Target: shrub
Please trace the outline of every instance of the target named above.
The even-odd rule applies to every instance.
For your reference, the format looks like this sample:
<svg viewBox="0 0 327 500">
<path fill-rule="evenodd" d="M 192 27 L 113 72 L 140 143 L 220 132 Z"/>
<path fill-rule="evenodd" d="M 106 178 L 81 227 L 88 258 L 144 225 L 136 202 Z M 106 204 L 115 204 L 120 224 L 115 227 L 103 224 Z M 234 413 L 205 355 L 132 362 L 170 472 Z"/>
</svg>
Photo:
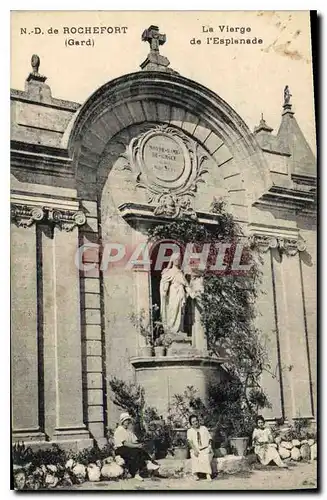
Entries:
<svg viewBox="0 0 327 500">
<path fill-rule="evenodd" d="M 123 381 L 115 377 L 108 382 L 112 391 L 112 399 L 113 403 L 123 410 L 129 413 L 134 420 L 135 427 L 138 434 L 143 434 L 145 430 L 144 425 L 144 413 L 145 407 L 144 388 L 136 384 Z"/>
<path fill-rule="evenodd" d="M 14 464 L 17 465 L 24 465 L 32 461 L 33 456 L 33 452 L 31 448 L 30 447 L 26 448 L 24 442 L 20 443 L 19 441 L 18 443 L 14 443 L 12 446 L 12 459 Z"/>
<path fill-rule="evenodd" d="M 173 395 L 172 402 L 169 407 L 168 414 L 168 420 L 173 428 L 187 428 L 189 423 L 189 418 L 191 414 L 196 414 L 201 420 L 205 420 L 207 413 L 208 409 L 199 397 L 196 389 L 192 386 L 187 386 L 183 394 L 177 394 Z"/>
<path fill-rule="evenodd" d="M 179 431 L 177 431 L 174 435 L 172 442 L 172 446 L 173 448 L 178 447 L 187 447 L 188 445 L 187 437 L 186 434 Z"/>
<path fill-rule="evenodd" d="M 99 460 L 104 460 L 104 459 L 114 455 L 114 450 L 112 445 L 108 444 L 104 447 L 100 449 L 96 443 L 91 449 L 85 449 L 79 452 L 71 453 L 69 455 L 75 462 L 80 463 L 86 466 L 91 463 L 95 463 Z"/>
</svg>

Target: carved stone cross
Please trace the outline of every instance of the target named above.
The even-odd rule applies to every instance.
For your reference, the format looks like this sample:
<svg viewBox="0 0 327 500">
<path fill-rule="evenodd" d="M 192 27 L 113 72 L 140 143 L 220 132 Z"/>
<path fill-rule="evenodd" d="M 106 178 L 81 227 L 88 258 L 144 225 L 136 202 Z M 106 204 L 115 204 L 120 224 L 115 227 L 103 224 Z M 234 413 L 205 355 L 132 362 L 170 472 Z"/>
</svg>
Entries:
<svg viewBox="0 0 327 500">
<path fill-rule="evenodd" d="M 164 44 L 166 41 L 166 36 L 165 34 L 161 34 L 160 35 L 158 26 L 151 25 L 149 28 L 142 33 L 142 41 L 145 41 L 149 43 L 151 52 L 159 52 L 159 46 Z"/>
</svg>

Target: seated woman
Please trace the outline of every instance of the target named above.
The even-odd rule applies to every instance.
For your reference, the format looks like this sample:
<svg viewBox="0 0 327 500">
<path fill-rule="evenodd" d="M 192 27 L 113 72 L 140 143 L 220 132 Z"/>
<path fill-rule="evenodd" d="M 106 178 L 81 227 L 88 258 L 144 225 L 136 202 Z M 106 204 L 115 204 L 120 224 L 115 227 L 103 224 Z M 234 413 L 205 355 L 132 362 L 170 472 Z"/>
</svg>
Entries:
<svg viewBox="0 0 327 500">
<path fill-rule="evenodd" d="M 128 413 L 121 413 L 119 424 L 114 433 L 114 446 L 116 455 L 120 455 L 125 461 L 126 467 L 131 475 L 136 479 L 143 481 L 143 479 L 140 474 L 144 470 L 146 469 L 150 471 L 158 470 L 159 466 L 153 463 L 147 452 L 143 449 L 143 445 L 139 443 L 137 438 L 131 429 L 132 419 Z"/>
<path fill-rule="evenodd" d="M 202 473 L 206 474 L 207 480 L 211 481 L 211 477 L 212 471 L 211 464 L 213 456 L 211 444 L 213 443 L 208 429 L 204 426 L 200 426 L 198 418 L 195 414 L 189 417 L 189 422 L 191 427 L 187 432 L 187 437 L 189 445 L 191 449 L 190 451 L 192 463 L 192 472 L 195 480 L 199 480 L 198 473 Z"/>
<path fill-rule="evenodd" d="M 274 442 L 273 437 L 271 431 L 269 427 L 265 427 L 265 420 L 260 414 L 256 419 L 256 427 L 253 432 L 252 439 L 252 443 L 254 447 L 254 451 L 262 465 L 267 465 L 271 462 L 273 462 L 279 467 L 283 468 L 287 468 L 287 466 L 282 460 L 277 450 L 277 446 Z"/>
</svg>

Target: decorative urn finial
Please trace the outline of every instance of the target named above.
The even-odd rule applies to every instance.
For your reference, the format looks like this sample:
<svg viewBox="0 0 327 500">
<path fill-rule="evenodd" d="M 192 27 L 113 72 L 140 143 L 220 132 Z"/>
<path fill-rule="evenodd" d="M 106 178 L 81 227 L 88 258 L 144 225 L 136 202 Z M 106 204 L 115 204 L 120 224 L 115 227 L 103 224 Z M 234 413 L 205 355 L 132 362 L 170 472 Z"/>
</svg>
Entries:
<svg viewBox="0 0 327 500">
<path fill-rule="evenodd" d="M 32 69 L 34 74 L 39 74 L 40 58 L 38 55 L 34 54 L 33 54 L 31 58 L 31 63 Z"/>
<path fill-rule="evenodd" d="M 44 83 L 46 81 L 47 77 L 39 74 L 40 61 L 40 57 L 36 54 L 33 54 L 31 58 L 31 62 L 32 72 L 30 72 L 27 78 L 27 82 L 34 81 L 40 82 Z"/>
</svg>

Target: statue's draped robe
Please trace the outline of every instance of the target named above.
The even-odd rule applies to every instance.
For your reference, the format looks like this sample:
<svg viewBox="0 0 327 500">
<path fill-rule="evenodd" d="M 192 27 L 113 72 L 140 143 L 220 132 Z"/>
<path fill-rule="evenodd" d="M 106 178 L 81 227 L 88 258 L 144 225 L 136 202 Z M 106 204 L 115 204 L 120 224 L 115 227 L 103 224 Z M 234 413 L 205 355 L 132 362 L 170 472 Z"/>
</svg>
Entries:
<svg viewBox="0 0 327 500">
<path fill-rule="evenodd" d="M 184 310 L 187 296 L 186 291 L 188 284 L 183 273 L 179 268 L 174 266 L 172 268 L 163 270 L 160 285 L 161 317 L 162 322 L 170 333 L 177 333 L 183 331 L 183 322 Z"/>
</svg>

